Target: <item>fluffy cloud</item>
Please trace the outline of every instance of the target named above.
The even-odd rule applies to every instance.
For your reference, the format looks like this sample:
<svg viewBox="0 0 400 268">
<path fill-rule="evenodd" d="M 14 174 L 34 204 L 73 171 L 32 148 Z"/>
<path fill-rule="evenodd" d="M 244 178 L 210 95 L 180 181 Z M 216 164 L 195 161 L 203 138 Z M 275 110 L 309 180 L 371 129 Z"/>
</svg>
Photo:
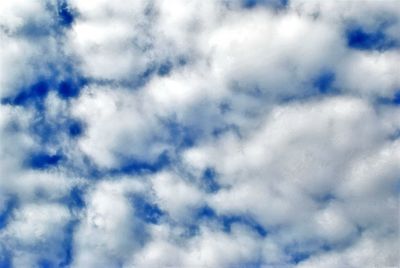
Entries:
<svg viewBox="0 0 400 268">
<path fill-rule="evenodd" d="M 90 1 L 65 0 L 61 1 L 17 1 L 0 3 L 0 240 L 0 267 L 374 267 L 396 267 L 400 261 L 398 250 L 399 237 L 400 143 L 400 71 L 398 65 L 400 58 L 399 10 L 397 1 L 247 1 L 237 0 L 199 1 Z"/>
<path fill-rule="evenodd" d="M 81 219 L 80 224 L 76 231 L 76 235 L 74 240 L 75 246 L 73 266 L 78 267 L 114 267 L 128 258 L 132 251 L 141 246 L 143 240 L 145 235 L 145 226 L 142 225 L 140 220 L 135 219 L 133 208 L 130 203 L 127 195 L 140 191 L 143 187 L 137 182 L 123 180 L 115 183 L 111 182 L 102 182 L 95 186 L 87 195 L 85 199 L 86 207 Z"/>
</svg>

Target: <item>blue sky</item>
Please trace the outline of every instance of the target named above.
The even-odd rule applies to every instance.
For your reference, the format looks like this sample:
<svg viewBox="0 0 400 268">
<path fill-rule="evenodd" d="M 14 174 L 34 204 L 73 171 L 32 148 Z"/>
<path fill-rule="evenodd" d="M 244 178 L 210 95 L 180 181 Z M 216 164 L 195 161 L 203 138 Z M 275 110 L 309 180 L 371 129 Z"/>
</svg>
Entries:
<svg viewBox="0 0 400 268">
<path fill-rule="evenodd" d="M 7 267 L 264 267 L 268 268 L 341 267 L 395 267 L 400 264 L 399 248 L 400 134 L 400 6 L 398 1 L 236 0 L 107 1 L 51 0 L 0 1 L 0 268 Z"/>
</svg>

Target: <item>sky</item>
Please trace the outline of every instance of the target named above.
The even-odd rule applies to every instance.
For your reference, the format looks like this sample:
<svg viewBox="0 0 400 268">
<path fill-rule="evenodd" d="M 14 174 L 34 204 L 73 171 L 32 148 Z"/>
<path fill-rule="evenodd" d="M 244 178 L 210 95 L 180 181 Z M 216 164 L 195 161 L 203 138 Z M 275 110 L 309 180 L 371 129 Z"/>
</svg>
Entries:
<svg viewBox="0 0 400 268">
<path fill-rule="evenodd" d="M 167 0 L 11 0 L 0 2 L 0 267 L 143 268 L 173 267 L 214 268 L 391 268 L 400 266 L 400 4 L 398 0 Z"/>
</svg>

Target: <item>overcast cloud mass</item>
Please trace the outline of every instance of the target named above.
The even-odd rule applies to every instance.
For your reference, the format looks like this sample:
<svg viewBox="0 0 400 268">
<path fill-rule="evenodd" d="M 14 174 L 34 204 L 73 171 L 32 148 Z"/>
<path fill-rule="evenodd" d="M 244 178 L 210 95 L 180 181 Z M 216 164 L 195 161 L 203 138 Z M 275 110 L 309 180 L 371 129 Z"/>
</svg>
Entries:
<svg viewBox="0 0 400 268">
<path fill-rule="evenodd" d="M 400 266 L 400 2 L 396 0 L 320 0 L 0 0 L 0 267 L 153 268 L 163 267 L 214 268 L 224 267 L 309 268 L 387 268 Z"/>
</svg>

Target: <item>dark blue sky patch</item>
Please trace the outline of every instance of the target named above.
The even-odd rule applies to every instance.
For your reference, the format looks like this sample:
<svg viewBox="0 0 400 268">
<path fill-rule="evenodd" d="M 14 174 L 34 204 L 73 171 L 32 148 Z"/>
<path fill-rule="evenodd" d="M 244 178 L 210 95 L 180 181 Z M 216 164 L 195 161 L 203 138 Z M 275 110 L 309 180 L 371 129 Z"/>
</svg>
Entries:
<svg viewBox="0 0 400 268">
<path fill-rule="evenodd" d="M 0 212 L 0 230 L 7 226 L 8 222 L 10 219 L 15 208 L 17 208 L 18 204 L 18 201 L 16 197 L 14 195 L 13 197 L 9 197 L 6 202 L 4 209 L 1 211 Z"/>
<path fill-rule="evenodd" d="M 69 195 L 62 199 L 61 202 L 66 204 L 70 209 L 76 208 L 80 209 L 84 207 L 85 206 L 84 195 L 84 189 L 82 189 L 78 187 L 73 187 L 70 192 Z"/>
<path fill-rule="evenodd" d="M 397 90 L 392 96 L 388 97 L 382 97 L 375 99 L 375 105 L 392 105 L 396 106 L 400 105 L 400 90 Z"/>
<path fill-rule="evenodd" d="M 50 260 L 43 258 L 39 260 L 38 259 L 37 267 L 42 268 L 53 268 L 57 266 Z"/>
<path fill-rule="evenodd" d="M 291 261 L 296 264 L 297 264 L 307 259 L 311 256 L 310 253 L 304 252 L 291 252 L 290 255 Z"/>
<path fill-rule="evenodd" d="M 325 71 L 321 73 L 313 80 L 313 86 L 318 89 L 319 93 L 325 94 L 328 93 L 335 92 L 335 89 L 332 88 L 332 85 L 335 80 L 335 73 L 331 71 Z"/>
<path fill-rule="evenodd" d="M 71 27 L 74 21 L 74 15 L 66 0 L 63 0 L 59 2 L 58 6 L 58 10 L 59 22 L 62 26 L 67 27 Z"/>
<path fill-rule="evenodd" d="M 62 155 L 58 153 L 54 154 L 50 154 L 45 152 L 35 152 L 29 155 L 28 156 L 26 162 L 29 167 L 35 169 L 46 169 L 52 167 L 57 166 L 63 158 L 63 156 Z"/>
<path fill-rule="evenodd" d="M 171 61 L 168 60 L 166 61 L 159 66 L 158 71 L 157 70 L 158 75 L 163 76 L 167 76 L 171 71 L 173 67 L 173 65 Z"/>
<path fill-rule="evenodd" d="M 131 80 L 132 81 L 127 81 L 126 87 L 127 86 L 130 88 L 137 88 L 142 87 L 147 84 L 146 83 L 150 81 L 153 76 L 157 74 L 157 68 L 156 64 L 150 64 L 143 72 L 139 74 L 132 77 Z M 125 85 L 120 85 L 123 86 Z"/>
<path fill-rule="evenodd" d="M 203 173 L 202 178 L 202 185 L 204 190 L 208 193 L 214 193 L 220 190 L 221 186 L 218 184 L 217 179 L 217 175 L 216 171 L 213 168 L 207 167 Z"/>
<path fill-rule="evenodd" d="M 199 135 L 199 132 L 195 130 L 197 128 L 193 127 L 186 126 L 180 123 L 176 120 L 172 118 L 173 119 L 163 120 L 162 122 L 165 128 L 168 130 L 170 139 L 169 142 L 170 142 L 175 145 L 175 148 L 180 149 L 186 148 L 194 146 Z"/>
<path fill-rule="evenodd" d="M 42 111 L 37 114 L 36 118 L 29 127 L 29 131 L 34 138 L 37 143 L 43 146 L 51 145 L 52 146 L 61 149 L 60 145 L 62 141 L 61 140 L 65 138 L 65 135 L 71 139 L 80 137 L 84 133 L 85 127 L 84 123 L 82 121 L 72 118 L 63 118 L 63 115 L 60 115 L 60 120 L 56 121 L 46 118 L 46 111 Z"/>
<path fill-rule="evenodd" d="M 133 205 L 135 209 L 135 216 L 147 223 L 155 224 L 159 224 L 160 219 L 164 214 L 164 212 L 155 204 L 150 202 L 143 196 L 133 196 L 132 199 Z"/>
<path fill-rule="evenodd" d="M 287 6 L 289 1 L 290 0 L 241 0 L 241 4 L 243 8 L 248 9 L 254 8 L 261 5 L 268 6 L 275 8 L 283 8 Z"/>
<path fill-rule="evenodd" d="M 80 91 L 83 86 L 87 84 L 87 80 L 80 78 L 82 79 L 76 79 L 76 81 L 73 79 L 66 79 L 58 84 L 58 94 L 62 99 L 66 99 L 73 98 L 79 96 Z"/>
<path fill-rule="evenodd" d="M 79 222 L 79 221 L 76 220 L 72 220 L 65 226 L 64 231 L 64 238 L 61 243 L 62 255 L 59 259 L 60 263 L 55 267 L 69 267 L 72 262 L 73 258 L 73 237 L 75 229 Z"/>
<path fill-rule="evenodd" d="M 18 94 L 14 96 L 3 98 L 2 101 L 3 104 L 8 104 L 18 106 L 35 105 L 37 109 L 42 110 L 44 106 L 43 102 L 47 95 L 49 91 L 50 86 L 47 80 L 41 80 L 36 83 L 32 84 L 31 86 L 18 90 Z"/>
<path fill-rule="evenodd" d="M 12 268 L 12 257 L 11 253 L 2 246 L 0 242 L 0 268 Z"/>
<path fill-rule="evenodd" d="M 243 0 L 242 2 L 242 6 L 245 8 L 252 8 L 256 6 L 258 2 L 257 0 Z"/>
<path fill-rule="evenodd" d="M 120 157 L 121 163 L 122 163 L 120 167 L 109 170 L 104 170 L 102 175 L 108 175 L 115 176 L 125 174 L 132 174 L 130 175 L 136 174 L 149 173 L 147 172 L 153 173 L 161 170 L 170 164 L 170 158 L 167 152 L 163 152 L 163 153 L 159 155 L 155 161 L 146 161 L 129 157 Z"/>
<path fill-rule="evenodd" d="M 226 232 L 230 233 L 231 232 L 231 228 L 233 224 L 240 224 L 245 225 L 249 227 L 259 235 L 264 238 L 267 234 L 267 230 L 262 226 L 254 220 L 246 216 L 232 215 L 225 215 L 221 217 L 221 221 L 223 226 L 223 230 Z"/>
<path fill-rule="evenodd" d="M 227 233 L 231 233 L 232 225 L 236 224 L 240 224 L 248 227 L 260 236 L 263 237 L 267 236 L 268 232 L 263 226 L 256 221 L 250 217 L 246 215 L 218 215 L 212 208 L 207 205 L 200 207 L 197 211 L 196 218 L 199 220 L 203 220 L 216 221 L 220 225 L 222 230 Z"/>
<path fill-rule="evenodd" d="M 392 101 L 393 104 L 396 105 L 400 105 L 400 90 L 398 90 L 394 95 Z"/>
<path fill-rule="evenodd" d="M 69 136 L 74 138 L 82 135 L 84 131 L 84 125 L 81 121 L 72 119 L 68 119 L 70 120 L 67 120 L 67 124 L 68 132 Z"/>
<path fill-rule="evenodd" d="M 43 145 L 48 144 L 53 144 L 53 145 L 58 143 L 59 135 L 58 135 L 60 130 L 61 132 L 62 128 L 62 124 L 58 125 L 55 124 L 45 119 L 43 112 L 37 116 L 37 119 L 33 122 L 29 128 L 30 131 L 37 141 L 39 143 Z"/>
<path fill-rule="evenodd" d="M 208 206 L 206 205 L 207 206 L 200 207 L 197 212 L 197 218 L 202 219 L 211 219 L 217 217 L 217 216 L 214 210 Z"/>
<path fill-rule="evenodd" d="M 400 44 L 395 40 L 386 35 L 384 31 L 388 24 L 382 24 L 384 25 L 375 30 L 369 30 L 365 29 L 361 26 L 357 25 L 351 25 L 346 31 L 346 39 L 348 47 L 353 49 L 364 50 L 375 50 L 382 51 L 391 49 L 398 48 Z"/>
<path fill-rule="evenodd" d="M 39 97 L 41 99 L 47 95 L 49 88 L 49 86 L 47 82 L 45 81 L 39 81 L 39 82 L 31 86 L 30 91 L 31 93 L 32 91 L 32 95 L 35 96 Z"/>
</svg>

